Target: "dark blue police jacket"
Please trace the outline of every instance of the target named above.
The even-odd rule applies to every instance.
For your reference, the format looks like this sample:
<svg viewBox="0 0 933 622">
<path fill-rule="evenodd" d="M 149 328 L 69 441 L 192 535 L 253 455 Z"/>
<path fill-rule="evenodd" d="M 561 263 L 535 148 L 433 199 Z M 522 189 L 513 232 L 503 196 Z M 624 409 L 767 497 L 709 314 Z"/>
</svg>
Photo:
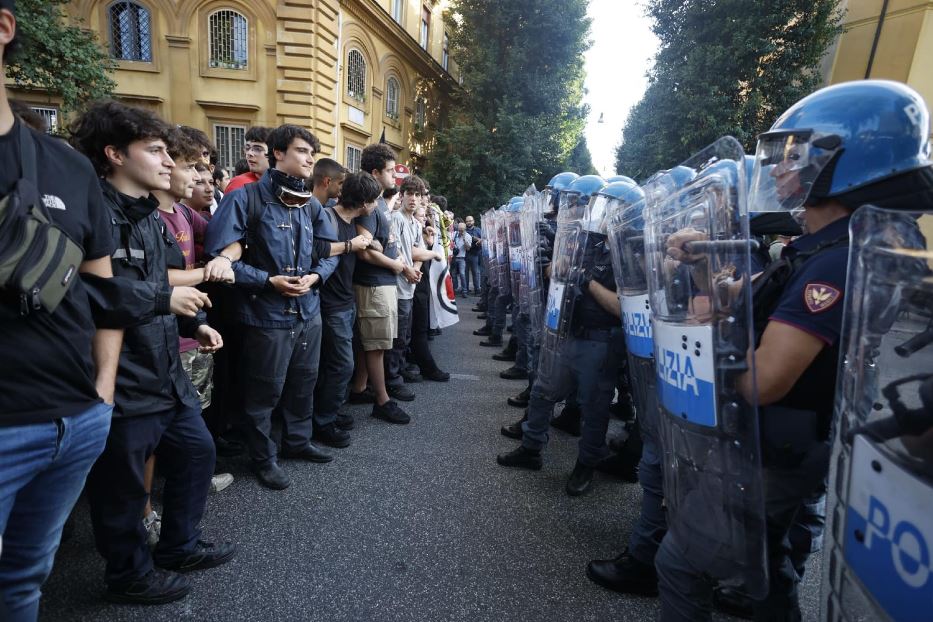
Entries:
<svg viewBox="0 0 933 622">
<path fill-rule="evenodd" d="M 257 183 L 263 204 L 256 230 L 248 232 L 248 189 L 243 187 L 225 195 L 220 205 L 211 219 L 205 236 L 205 249 L 212 256 L 217 256 L 232 242 L 249 240 L 249 247 L 240 260 L 233 263 L 238 308 L 236 314 L 239 320 L 246 325 L 268 328 L 290 328 L 300 320 L 309 319 L 320 313 L 319 288 L 335 270 L 339 257 L 316 259 L 312 256 L 315 233 L 322 239 L 337 240 L 336 231 L 323 219 L 320 203 L 312 197 L 309 203 L 298 208 L 285 207 L 276 199 L 268 171 Z M 296 298 L 284 297 L 267 281 L 272 275 L 302 276 L 317 273 L 321 279 L 308 294 Z"/>
</svg>

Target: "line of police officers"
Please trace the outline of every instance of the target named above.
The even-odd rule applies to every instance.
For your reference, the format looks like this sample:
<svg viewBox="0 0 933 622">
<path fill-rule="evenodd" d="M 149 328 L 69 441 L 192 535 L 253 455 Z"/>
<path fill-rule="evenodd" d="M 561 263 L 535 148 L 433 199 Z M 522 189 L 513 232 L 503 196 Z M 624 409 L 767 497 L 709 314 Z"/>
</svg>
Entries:
<svg viewBox="0 0 933 622">
<path fill-rule="evenodd" d="M 586 575 L 600 585 L 624 593 L 661 596 L 661 620 L 709 620 L 714 606 L 758 620 L 802 620 L 797 591 L 809 555 L 823 548 L 823 620 L 928 620 L 933 596 L 933 250 L 933 170 L 928 109 L 919 95 L 901 83 L 859 80 L 822 89 L 791 106 L 759 140 L 755 156 L 746 156 L 737 140 L 725 136 L 673 169 L 658 172 L 640 186 L 630 179 L 558 174 L 541 193 L 533 189 L 482 216 L 491 316 L 512 303 L 517 337 L 527 357 L 531 390 L 525 417 L 501 431 L 522 444 L 496 459 L 503 466 L 539 470 L 556 402 L 578 403 L 582 416 L 578 459 L 565 488 L 570 495 L 585 493 L 597 468 L 620 474 L 632 456 L 616 455 L 606 445 L 609 410 L 620 371 L 627 377 L 638 424 L 633 427 L 643 501 L 627 547 L 616 559 L 590 561 Z M 767 254 L 766 235 L 797 235 L 774 261 Z"/>
</svg>

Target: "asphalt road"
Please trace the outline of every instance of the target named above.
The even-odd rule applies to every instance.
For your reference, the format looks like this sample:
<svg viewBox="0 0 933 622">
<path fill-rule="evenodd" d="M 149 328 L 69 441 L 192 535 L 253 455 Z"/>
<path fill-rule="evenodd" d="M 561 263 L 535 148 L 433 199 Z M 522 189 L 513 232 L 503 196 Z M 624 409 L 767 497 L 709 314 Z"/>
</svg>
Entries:
<svg viewBox="0 0 933 622">
<path fill-rule="evenodd" d="M 205 539 L 230 540 L 239 544 L 238 558 L 225 566 L 193 574 L 193 592 L 181 602 L 155 607 L 114 606 L 103 601 L 103 561 L 95 552 L 85 502 L 78 505 L 76 533 L 59 549 L 53 574 L 44 589 L 41 620 L 238 621 L 296 620 L 353 621 L 646 620 L 658 619 L 657 599 L 620 596 L 588 582 L 583 571 L 589 558 L 614 556 L 626 542 L 640 503 L 640 488 L 597 475 L 593 490 L 579 498 L 569 498 L 562 489 L 576 458 L 576 439 L 554 431 L 540 473 L 503 469 L 494 462 L 496 454 L 514 447 L 515 442 L 499 435 L 499 427 L 520 417 L 521 411 L 506 405 L 505 398 L 521 390 L 523 382 L 502 380 L 497 373 L 509 365 L 490 360 L 494 350 L 479 347 L 471 297 L 461 310 L 461 321 L 431 343 L 440 365 L 454 375 L 449 383 L 416 383 L 417 400 L 402 406 L 413 416 L 410 426 L 395 426 L 372 419 L 366 406 L 345 406 L 358 420 L 351 447 L 333 451 L 338 459 L 327 465 L 284 463 L 293 483 L 285 492 L 261 489 L 238 458 L 221 464 L 238 478 L 230 488 L 211 496 L 203 523 Z M 816 619 L 818 559 L 814 559 L 801 595 L 808 621 Z"/>
</svg>

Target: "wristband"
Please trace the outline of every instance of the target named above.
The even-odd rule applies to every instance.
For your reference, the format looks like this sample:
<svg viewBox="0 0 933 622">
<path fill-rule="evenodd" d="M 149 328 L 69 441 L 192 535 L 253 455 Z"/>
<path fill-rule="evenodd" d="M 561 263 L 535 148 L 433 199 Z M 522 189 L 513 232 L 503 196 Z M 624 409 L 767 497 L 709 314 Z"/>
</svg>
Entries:
<svg viewBox="0 0 933 622">
<path fill-rule="evenodd" d="M 349 254 L 351 251 L 352 246 L 350 241 L 346 239 L 345 244 L 344 254 Z"/>
</svg>

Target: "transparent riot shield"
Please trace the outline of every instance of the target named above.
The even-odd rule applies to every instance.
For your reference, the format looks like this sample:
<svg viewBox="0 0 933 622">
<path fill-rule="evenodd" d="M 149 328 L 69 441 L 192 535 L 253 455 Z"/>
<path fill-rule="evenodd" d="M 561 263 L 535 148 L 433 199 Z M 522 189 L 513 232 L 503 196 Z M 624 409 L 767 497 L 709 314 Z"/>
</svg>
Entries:
<svg viewBox="0 0 933 622">
<path fill-rule="evenodd" d="M 523 193 L 522 202 L 510 206 L 508 213 L 508 225 L 507 234 L 509 253 L 509 270 L 511 285 L 511 290 L 514 300 L 513 304 L 518 304 L 521 312 L 522 278 L 522 248 L 521 213 L 527 196 L 533 196 L 537 192 L 533 185 Z"/>
<path fill-rule="evenodd" d="M 632 202 L 616 201 L 611 205 L 609 215 L 608 239 L 622 314 L 622 323 L 625 334 L 633 401 L 641 432 L 654 439 L 658 439 L 656 380 L 653 333 L 647 285 L 644 225 L 645 198 L 642 191 L 642 199 Z"/>
<path fill-rule="evenodd" d="M 508 223 L 510 215 L 508 208 L 508 204 L 499 208 L 496 213 L 496 229 L 495 233 L 496 247 L 496 265 L 499 296 L 508 296 L 511 292 L 511 280 L 509 258 L 508 229 Z"/>
<path fill-rule="evenodd" d="M 752 331 L 749 241 L 745 187 L 744 154 L 738 141 L 726 136 L 685 162 L 683 168 L 696 171 L 696 178 L 679 189 L 664 189 L 662 176 L 658 197 L 646 210 L 645 242 L 650 310 L 653 318 L 660 438 L 664 459 L 664 489 L 669 530 L 694 571 L 759 599 L 765 596 L 768 588 L 764 499 L 755 395 L 742 396 L 738 383 L 743 374 L 753 374 L 753 361 L 747 354 L 753 343 Z"/>
<path fill-rule="evenodd" d="M 583 259 L 588 237 L 589 201 L 581 198 L 577 192 L 561 192 L 548 291 L 543 315 L 544 321 L 538 363 L 536 382 L 551 399 L 562 399 L 566 382 L 560 373 L 563 356 L 562 350 L 570 337 L 573 312 L 576 301 L 581 295 L 580 286 L 583 274 Z"/>
<path fill-rule="evenodd" d="M 483 239 L 482 247 L 483 251 L 483 257 L 486 264 L 486 272 L 487 278 L 490 288 L 498 288 L 498 268 L 496 258 L 496 224 L 497 214 L 495 209 L 491 209 L 484 213 L 481 224 Z"/>
<path fill-rule="evenodd" d="M 933 619 L 933 442 L 933 212 L 906 213 L 865 206 L 856 211 L 850 222 L 851 246 L 836 400 L 833 456 L 829 490 L 828 519 L 823 565 L 822 619 L 833 621 L 915 621 Z"/>
</svg>

